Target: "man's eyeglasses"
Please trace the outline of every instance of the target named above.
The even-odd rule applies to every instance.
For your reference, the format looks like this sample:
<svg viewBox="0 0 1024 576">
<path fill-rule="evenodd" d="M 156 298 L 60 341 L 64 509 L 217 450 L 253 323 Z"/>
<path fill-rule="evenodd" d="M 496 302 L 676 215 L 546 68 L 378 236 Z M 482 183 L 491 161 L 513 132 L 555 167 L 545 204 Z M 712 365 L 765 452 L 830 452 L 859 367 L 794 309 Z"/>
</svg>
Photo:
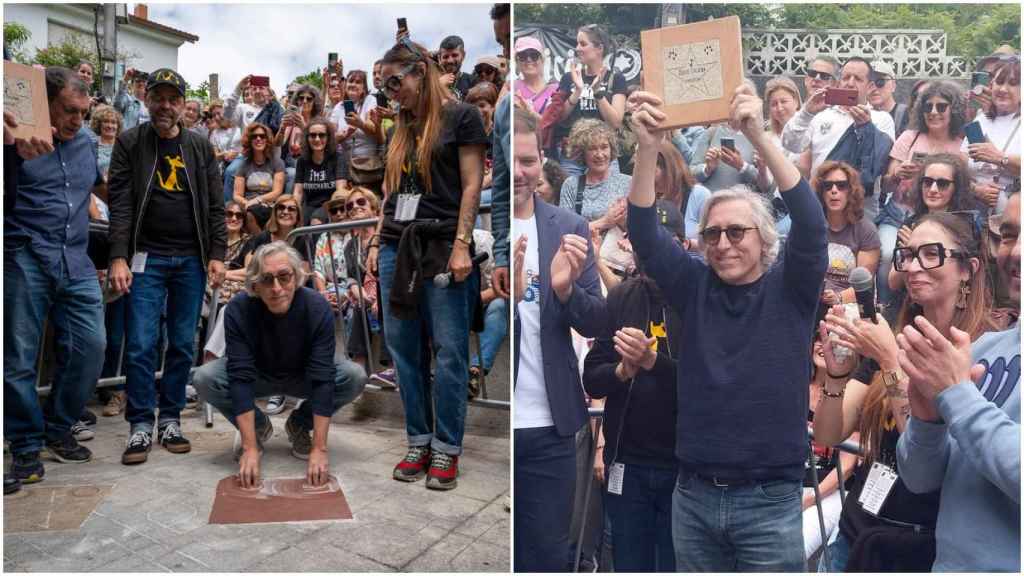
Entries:
<svg viewBox="0 0 1024 576">
<path fill-rule="evenodd" d="M 934 269 L 943 266 L 947 258 L 952 258 L 963 260 L 967 259 L 967 254 L 959 250 L 948 249 L 940 242 L 922 244 L 916 248 L 910 247 L 899 247 L 894 250 L 893 259 L 893 265 L 896 271 L 905 271 L 912 260 L 917 259 L 922 270 Z"/>
<path fill-rule="evenodd" d="M 346 202 L 345 207 L 348 211 L 350 211 L 357 207 L 365 208 L 368 204 L 367 200 L 361 197 L 352 201 Z"/>
<path fill-rule="evenodd" d="M 921 186 L 925 189 L 931 189 L 934 185 L 938 186 L 939 190 L 945 190 L 954 184 L 954 181 L 943 178 L 934 178 L 925 176 L 921 178 Z"/>
<path fill-rule="evenodd" d="M 264 287 L 268 288 L 272 288 L 276 280 L 279 283 L 281 287 L 287 287 L 293 282 L 295 275 L 293 271 L 287 270 L 289 271 L 283 271 L 275 275 L 273 274 L 263 274 L 259 279 L 260 284 Z"/>
<path fill-rule="evenodd" d="M 254 133 L 249 137 L 253 140 L 267 140 L 267 138 L 266 134 L 262 133 Z"/>
<path fill-rule="evenodd" d="M 309 139 L 326 139 L 327 137 L 327 133 L 325 132 L 311 132 L 307 135 Z"/>
<path fill-rule="evenodd" d="M 240 220 L 244 219 L 244 213 L 240 211 L 225 211 L 225 220 Z"/>
<path fill-rule="evenodd" d="M 736 244 L 742 241 L 747 231 L 757 229 L 757 227 L 746 227 L 738 225 L 731 225 L 725 228 L 717 227 L 712 227 L 706 228 L 700 232 L 701 237 L 705 245 L 711 246 L 719 243 L 722 233 L 725 233 L 731 244 Z"/>
<path fill-rule="evenodd" d="M 298 207 L 293 205 L 280 205 L 275 208 L 278 213 L 298 213 Z"/>
<path fill-rule="evenodd" d="M 819 80 L 828 81 L 835 81 L 835 76 L 827 72 L 811 69 L 807 68 L 805 72 L 805 75 L 811 78 Z"/>
<path fill-rule="evenodd" d="M 942 114 L 946 112 L 949 108 L 951 104 L 944 102 L 935 102 L 931 103 L 922 103 L 923 108 L 926 113 L 935 113 Z"/>
<path fill-rule="evenodd" d="M 833 187 L 843 192 L 850 190 L 850 185 L 849 181 L 845 180 L 840 181 L 838 180 L 833 181 L 825 180 L 821 182 L 822 191 L 830 191 Z"/>
<path fill-rule="evenodd" d="M 516 53 L 516 60 L 522 62 L 536 62 L 540 60 L 542 56 L 541 53 L 535 50 L 527 50 Z"/>
</svg>

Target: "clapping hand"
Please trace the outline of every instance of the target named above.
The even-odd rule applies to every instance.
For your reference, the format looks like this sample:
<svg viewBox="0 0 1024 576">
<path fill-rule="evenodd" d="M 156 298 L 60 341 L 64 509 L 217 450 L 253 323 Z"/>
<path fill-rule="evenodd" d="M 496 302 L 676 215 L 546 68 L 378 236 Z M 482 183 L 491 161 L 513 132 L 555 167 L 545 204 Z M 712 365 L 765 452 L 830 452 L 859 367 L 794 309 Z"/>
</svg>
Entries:
<svg viewBox="0 0 1024 576">
<path fill-rule="evenodd" d="M 562 237 L 560 246 L 551 263 L 551 286 L 556 295 L 562 303 L 567 302 L 572 293 L 573 283 L 580 278 L 587 255 L 589 244 L 587 239 L 574 234 L 567 234 Z"/>
</svg>

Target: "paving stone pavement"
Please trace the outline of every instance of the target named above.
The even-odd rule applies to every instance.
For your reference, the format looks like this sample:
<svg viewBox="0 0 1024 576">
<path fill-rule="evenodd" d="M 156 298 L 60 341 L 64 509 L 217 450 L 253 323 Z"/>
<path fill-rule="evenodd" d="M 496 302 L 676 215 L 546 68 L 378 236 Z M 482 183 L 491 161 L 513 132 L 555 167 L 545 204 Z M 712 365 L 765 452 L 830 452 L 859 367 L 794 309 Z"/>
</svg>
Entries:
<svg viewBox="0 0 1024 576">
<path fill-rule="evenodd" d="M 193 447 L 191 454 L 175 455 L 155 444 L 147 463 L 129 468 L 119 463 L 128 427 L 122 417 L 99 417 L 95 438 L 85 443 L 94 453 L 92 463 L 64 464 L 45 458 L 46 478 L 39 486 L 113 484 L 112 493 L 97 506 L 78 530 L 4 534 L 3 571 L 88 572 L 252 572 L 437 571 L 508 572 L 510 568 L 510 515 L 504 508 L 511 484 L 508 428 L 470 427 L 465 437 L 458 488 L 447 492 L 428 491 L 422 482 L 404 483 L 391 480 L 391 470 L 405 452 L 405 433 L 400 419 L 368 416 L 362 400 L 335 416 L 329 439 L 331 472 L 338 477 L 355 518 L 348 521 L 235 525 L 210 525 L 208 521 L 217 481 L 238 471 L 230 453 L 235 430 L 218 414 L 213 428 L 204 428 L 201 411 L 185 410 L 181 424 Z M 261 462 L 264 477 L 297 477 L 305 474 L 305 462 L 292 457 L 284 428 L 286 413 L 273 417 L 275 430 Z M 393 402 L 394 392 L 377 392 L 364 402 Z M 507 417 L 507 412 L 489 411 L 488 419 Z"/>
</svg>

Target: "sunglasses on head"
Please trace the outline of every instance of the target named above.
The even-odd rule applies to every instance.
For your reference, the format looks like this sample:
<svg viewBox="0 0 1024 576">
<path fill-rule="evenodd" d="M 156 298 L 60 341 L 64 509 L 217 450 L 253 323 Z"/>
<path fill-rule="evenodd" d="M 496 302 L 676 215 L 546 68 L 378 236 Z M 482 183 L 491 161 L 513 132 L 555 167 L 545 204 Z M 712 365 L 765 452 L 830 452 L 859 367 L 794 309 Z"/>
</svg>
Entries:
<svg viewBox="0 0 1024 576">
<path fill-rule="evenodd" d="M 275 208 L 278 213 L 298 213 L 298 207 L 293 205 L 279 205 Z"/>
<path fill-rule="evenodd" d="M 847 191 L 850 189 L 850 185 L 849 181 L 845 180 L 840 181 L 836 180 L 831 181 L 829 180 L 823 180 L 821 183 L 821 189 L 824 191 L 828 191 L 834 188 L 838 189 L 840 191 Z"/>
<path fill-rule="evenodd" d="M 814 79 L 827 81 L 831 81 L 835 80 L 835 76 L 827 72 L 810 69 L 808 68 L 805 72 L 806 76 L 810 77 Z"/>
<path fill-rule="evenodd" d="M 530 49 L 532 50 L 528 50 L 522 51 L 516 54 L 517 61 L 528 62 L 535 62 L 540 60 L 542 56 L 540 52 Z"/>
<path fill-rule="evenodd" d="M 724 228 L 718 227 L 710 227 L 706 228 L 700 232 L 701 237 L 705 245 L 711 246 L 719 243 L 722 233 L 725 233 L 731 244 L 736 244 L 742 241 L 747 231 L 757 229 L 757 227 L 746 227 L 739 225 L 731 225 Z"/>
<path fill-rule="evenodd" d="M 369 204 L 365 198 L 360 197 L 352 201 L 346 202 L 345 207 L 348 211 L 352 210 L 356 207 L 365 207 Z"/>
<path fill-rule="evenodd" d="M 935 113 L 942 114 L 946 112 L 949 108 L 951 104 L 944 102 L 936 102 L 932 103 L 923 103 L 923 108 L 926 113 Z"/>
<path fill-rule="evenodd" d="M 268 288 L 273 287 L 275 280 L 283 287 L 289 286 L 294 279 L 295 275 L 293 271 L 288 270 L 280 272 L 277 274 L 264 274 L 260 276 L 259 281 L 262 286 Z"/>
</svg>

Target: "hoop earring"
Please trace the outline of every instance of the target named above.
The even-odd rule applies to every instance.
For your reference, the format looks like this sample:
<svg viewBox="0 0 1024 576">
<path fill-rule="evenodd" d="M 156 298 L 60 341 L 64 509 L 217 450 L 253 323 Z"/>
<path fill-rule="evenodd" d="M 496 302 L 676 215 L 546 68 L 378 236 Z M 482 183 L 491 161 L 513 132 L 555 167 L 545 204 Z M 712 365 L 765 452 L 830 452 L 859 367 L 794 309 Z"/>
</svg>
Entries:
<svg viewBox="0 0 1024 576">
<path fill-rule="evenodd" d="M 958 310 L 962 310 L 966 309 L 967 305 L 967 299 L 971 292 L 969 284 L 963 279 L 960 284 L 959 293 L 956 301 L 955 306 Z"/>
</svg>

